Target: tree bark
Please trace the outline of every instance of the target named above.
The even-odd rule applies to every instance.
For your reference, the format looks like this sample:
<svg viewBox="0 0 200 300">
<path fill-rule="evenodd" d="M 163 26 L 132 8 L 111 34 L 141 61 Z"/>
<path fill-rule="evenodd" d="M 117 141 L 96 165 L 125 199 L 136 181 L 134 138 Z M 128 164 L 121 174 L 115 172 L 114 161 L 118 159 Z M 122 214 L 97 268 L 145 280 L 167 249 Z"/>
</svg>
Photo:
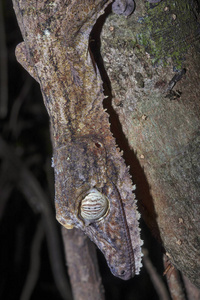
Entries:
<svg viewBox="0 0 200 300">
<path fill-rule="evenodd" d="M 74 300 L 104 300 L 104 290 L 101 281 L 101 277 L 99 273 L 98 264 L 96 254 L 96 250 L 94 245 L 88 238 L 84 233 L 77 229 L 68 230 L 63 227 L 62 230 L 64 244 L 65 248 L 66 260 L 68 266 L 68 270 L 72 287 Z"/>
<path fill-rule="evenodd" d="M 169 3 L 165 0 L 157 4 L 150 4 L 139 1 L 133 15 L 126 19 L 111 14 L 106 21 L 101 35 L 102 53 L 105 69 L 101 65 L 101 71 L 109 95 L 113 97 L 111 106 L 109 99 L 105 101 L 105 105 L 113 116 L 112 128 L 120 148 L 124 150 L 124 157 L 130 168 L 133 180 L 136 184 L 136 193 L 141 214 L 151 229 L 153 234 L 161 241 L 171 262 L 188 277 L 196 286 L 200 287 L 200 224 L 199 219 L 200 197 L 200 139 L 199 132 L 200 110 L 200 99 L 199 71 L 200 67 L 198 23 L 198 2 L 192 1 L 173 1 Z"/>
</svg>

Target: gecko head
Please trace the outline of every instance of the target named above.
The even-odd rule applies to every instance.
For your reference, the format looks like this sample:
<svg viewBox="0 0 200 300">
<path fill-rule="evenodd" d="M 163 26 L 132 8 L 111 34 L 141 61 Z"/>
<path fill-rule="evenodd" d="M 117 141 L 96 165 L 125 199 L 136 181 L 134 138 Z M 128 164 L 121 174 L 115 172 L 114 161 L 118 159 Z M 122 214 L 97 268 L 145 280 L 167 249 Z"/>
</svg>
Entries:
<svg viewBox="0 0 200 300">
<path fill-rule="evenodd" d="M 141 266 L 141 241 L 139 237 L 138 220 L 138 214 L 134 212 L 134 202 L 132 206 L 126 205 L 129 212 L 126 214 L 125 208 L 119 196 L 119 192 L 112 182 L 111 184 L 112 188 L 108 188 L 108 181 L 107 184 L 102 188 L 98 190 L 97 187 L 92 188 L 80 201 L 78 217 L 84 224 L 84 231 L 103 253 L 106 259 L 111 272 L 116 276 L 124 280 L 127 280 L 131 278 L 136 274 L 138 274 Z M 133 221 L 130 225 L 130 219 Z M 133 211 L 131 215 L 131 207 Z M 129 213 L 131 216 L 129 219 Z"/>
<path fill-rule="evenodd" d="M 58 221 L 67 228 L 71 228 L 74 226 L 84 231 L 103 253 L 110 269 L 113 274 L 122 279 L 126 280 L 139 273 L 141 265 L 141 246 L 140 231 L 138 225 L 139 214 L 136 208 L 136 201 L 132 192 L 132 185 L 128 171 L 118 151 L 115 155 L 117 159 L 116 161 L 109 157 L 108 153 L 102 141 L 90 137 L 77 139 L 69 146 L 58 149 L 54 154 L 56 198 L 56 216 Z"/>
</svg>

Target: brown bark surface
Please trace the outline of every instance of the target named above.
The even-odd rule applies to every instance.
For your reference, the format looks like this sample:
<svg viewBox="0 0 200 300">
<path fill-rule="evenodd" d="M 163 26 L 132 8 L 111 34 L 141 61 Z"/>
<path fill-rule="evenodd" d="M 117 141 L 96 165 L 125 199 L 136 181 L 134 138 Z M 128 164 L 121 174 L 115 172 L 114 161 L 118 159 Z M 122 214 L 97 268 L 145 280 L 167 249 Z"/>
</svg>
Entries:
<svg viewBox="0 0 200 300">
<path fill-rule="evenodd" d="M 96 250 L 94 245 L 88 238 L 84 233 L 77 229 L 68 230 L 63 227 L 62 230 L 63 237 L 66 256 L 66 261 L 68 266 L 68 270 L 72 287 L 74 300 L 83 300 L 87 299 L 90 300 L 104 300 L 104 290 L 101 282 L 96 255 Z"/>
<path fill-rule="evenodd" d="M 137 187 L 136 192 L 141 213 L 154 234 L 163 244 L 170 260 L 174 265 L 191 279 L 200 288 L 200 224 L 199 220 L 200 196 L 200 140 L 199 131 L 200 109 L 200 88 L 199 81 L 200 59 L 198 51 L 199 39 L 194 28 L 189 33 L 185 32 L 185 20 L 183 16 L 183 8 L 178 1 L 174 1 L 176 8 L 168 6 L 164 1 L 156 7 L 148 5 L 138 4 L 134 14 L 129 19 L 119 18 L 113 15 L 108 18 L 101 34 L 102 54 L 108 78 L 107 83 L 113 95 L 112 104 L 117 115 L 114 122 L 119 118 L 125 138 L 124 143 L 118 131 L 116 135 L 120 146 L 124 151 L 125 160 L 131 167 L 131 173 Z M 146 17 L 154 21 L 154 28 L 149 28 L 153 42 L 162 49 L 156 62 L 156 56 L 151 47 L 145 47 L 140 42 L 137 36 L 143 32 L 140 20 Z M 187 73 L 171 88 L 171 79 L 178 73 L 174 71 L 178 63 L 172 54 L 176 49 L 179 56 L 185 55 L 179 67 L 179 71 L 185 69 Z M 189 24 L 194 24 L 194 7 L 190 4 L 188 9 L 184 8 L 184 14 L 188 16 Z M 161 24 L 161 19 L 176 16 L 174 23 Z M 181 46 L 184 42 L 191 47 L 182 52 Z M 163 41 L 160 46 L 155 37 L 162 36 Z M 104 105 L 109 107 L 109 101 Z M 127 138 L 129 146 L 125 142 Z"/>
</svg>

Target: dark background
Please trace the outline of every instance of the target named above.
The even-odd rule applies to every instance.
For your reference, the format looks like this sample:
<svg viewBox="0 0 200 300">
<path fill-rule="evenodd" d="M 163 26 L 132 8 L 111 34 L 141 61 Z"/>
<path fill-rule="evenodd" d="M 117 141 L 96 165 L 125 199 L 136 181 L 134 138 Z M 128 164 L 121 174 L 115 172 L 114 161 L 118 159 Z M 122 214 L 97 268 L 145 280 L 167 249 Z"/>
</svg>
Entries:
<svg viewBox="0 0 200 300">
<path fill-rule="evenodd" d="M 30 299 L 62 299 L 55 282 L 52 264 L 57 261 L 50 261 L 49 256 L 50 250 L 47 241 L 47 234 L 48 228 L 44 227 L 40 204 L 35 194 L 29 191 L 25 181 L 21 179 L 21 170 L 28 170 L 30 178 L 34 178 L 38 185 L 36 189 L 43 192 L 48 200 L 48 204 L 54 215 L 54 187 L 53 170 L 51 166 L 52 151 L 51 147 L 48 116 L 44 105 L 38 83 L 17 63 L 15 56 L 15 47 L 22 39 L 13 9 L 11 0 L 1 0 L 0 5 L 0 35 L 0 69 L 0 88 L 1 92 L 0 107 L 0 186 L 0 299 L 19 299 L 23 300 Z M 126 282 L 114 277 L 109 270 L 102 254 L 98 251 L 99 264 L 106 295 L 106 299 L 114 300 L 127 299 L 159 299 L 157 293 L 152 284 L 151 278 L 144 266 L 140 275 Z M 162 257 L 162 248 L 154 239 L 141 219 L 142 237 L 144 241 L 144 248 L 148 249 L 149 257 L 164 283 Z M 56 256 L 65 264 L 59 223 L 55 222 L 60 241 L 56 247 Z M 27 278 L 30 278 L 31 287 L 27 287 Z M 30 295 L 23 292 L 29 290 Z M 66 266 L 66 278 L 68 279 Z"/>
</svg>

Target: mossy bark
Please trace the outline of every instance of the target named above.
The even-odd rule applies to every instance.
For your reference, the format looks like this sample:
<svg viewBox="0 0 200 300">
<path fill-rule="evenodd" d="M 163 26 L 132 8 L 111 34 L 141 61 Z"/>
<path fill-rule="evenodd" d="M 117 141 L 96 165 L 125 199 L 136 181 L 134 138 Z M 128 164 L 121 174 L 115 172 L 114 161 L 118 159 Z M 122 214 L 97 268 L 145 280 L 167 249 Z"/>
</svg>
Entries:
<svg viewBox="0 0 200 300">
<path fill-rule="evenodd" d="M 200 196 L 200 137 L 199 133 L 200 107 L 200 95 L 199 74 L 200 66 L 199 45 L 198 1 L 176 1 L 163 1 L 158 4 L 151 4 L 138 1 L 135 11 L 129 18 L 120 17 L 112 14 L 108 17 L 104 25 L 101 36 L 101 51 L 106 71 L 105 81 L 110 88 L 112 95 L 112 106 L 110 110 L 116 113 L 114 124 L 118 117 L 125 137 L 123 142 L 118 129 L 116 135 L 117 141 L 124 150 L 124 157 L 130 165 L 130 170 L 137 187 L 136 191 L 141 213 L 154 234 L 163 244 L 171 262 L 200 288 L 200 224 L 199 220 Z M 174 75 L 180 74 L 183 68 L 187 73 L 178 77 L 178 81 L 173 82 Z M 109 98 L 105 102 L 105 106 L 109 106 Z M 127 138 L 130 150 L 125 142 Z"/>
</svg>

